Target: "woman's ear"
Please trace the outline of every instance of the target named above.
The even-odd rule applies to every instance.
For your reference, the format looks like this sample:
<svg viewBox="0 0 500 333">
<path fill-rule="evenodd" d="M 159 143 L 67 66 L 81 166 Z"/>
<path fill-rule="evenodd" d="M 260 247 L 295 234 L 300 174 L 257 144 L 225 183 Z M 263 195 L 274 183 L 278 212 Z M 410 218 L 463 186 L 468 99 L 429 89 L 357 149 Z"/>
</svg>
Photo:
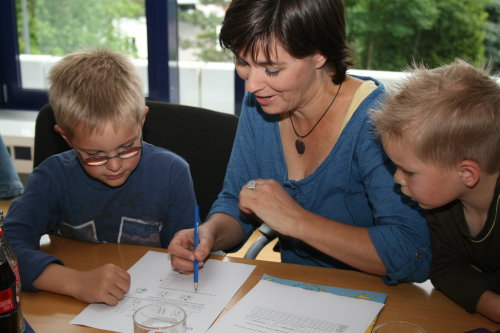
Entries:
<svg viewBox="0 0 500 333">
<path fill-rule="evenodd" d="M 68 137 L 60 126 L 56 124 L 55 126 L 54 124 L 54 130 L 59 133 L 66 142 L 72 149 L 73 147 L 68 138 Z"/>
<path fill-rule="evenodd" d="M 477 162 L 470 160 L 464 160 L 459 163 L 459 170 L 461 178 L 463 182 L 467 187 L 471 188 L 475 186 L 480 181 L 481 170 Z"/>
<path fill-rule="evenodd" d="M 321 52 L 317 51 L 314 56 L 315 61 L 316 65 L 316 69 L 318 69 L 323 68 L 327 60 L 327 57 L 323 54 Z"/>
</svg>

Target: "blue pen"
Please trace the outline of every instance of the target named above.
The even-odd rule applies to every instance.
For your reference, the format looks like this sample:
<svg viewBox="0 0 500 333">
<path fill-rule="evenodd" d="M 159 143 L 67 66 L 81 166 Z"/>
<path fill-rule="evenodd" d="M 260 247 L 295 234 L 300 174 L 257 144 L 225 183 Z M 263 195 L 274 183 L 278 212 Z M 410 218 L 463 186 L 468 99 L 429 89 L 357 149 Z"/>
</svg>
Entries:
<svg viewBox="0 0 500 333">
<path fill-rule="evenodd" d="M 199 240 L 199 225 L 200 221 L 199 212 L 199 206 L 197 205 L 195 206 L 194 227 L 194 248 L 195 250 L 198 246 Z M 195 291 L 197 291 L 198 285 L 198 260 L 194 259 L 194 287 Z"/>
</svg>

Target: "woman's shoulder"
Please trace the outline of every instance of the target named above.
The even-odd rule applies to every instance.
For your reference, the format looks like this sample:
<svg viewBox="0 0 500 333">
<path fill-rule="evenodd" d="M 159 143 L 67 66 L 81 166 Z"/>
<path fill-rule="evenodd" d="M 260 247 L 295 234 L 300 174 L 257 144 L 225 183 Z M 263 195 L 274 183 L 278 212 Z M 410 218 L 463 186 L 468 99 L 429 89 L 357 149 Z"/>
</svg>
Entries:
<svg viewBox="0 0 500 333">
<path fill-rule="evenodd" d="M 385 87 L 383 83 L 376 79 L 368 76 L 348 75 L 348 78 L 354 83 L 352 83 L 355 88 L 354 96 L 355 95 L 365 98 L 372 97 L 379 97 L 385 93 Z"/>
</svg>

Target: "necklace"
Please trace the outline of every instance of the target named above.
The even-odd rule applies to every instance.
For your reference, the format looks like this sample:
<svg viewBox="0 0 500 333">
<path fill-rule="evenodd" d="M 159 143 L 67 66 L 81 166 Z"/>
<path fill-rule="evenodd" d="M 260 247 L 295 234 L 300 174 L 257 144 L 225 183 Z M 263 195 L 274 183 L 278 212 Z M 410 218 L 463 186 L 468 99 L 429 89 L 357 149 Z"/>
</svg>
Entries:
<svg viewBox="0 0 500 333">
<path fill-rule="evenodd" d="M 299 155 L 303 155 L 305 151 L 305 144 L 302 139 L 310 135 L 315 128 L 324 117 L 330 108 L 332 106 L 338 95 L 342 85 L 342 83 L 341 83 L 335 95 L 322 115 L 319 119 L 314 125 L 305 135 L 301 135 L 297 132 L 293 122 L 292 115 L 290 111 L 288 112 L 292 127 L 294 132 L 297 137 L 296 142 L 295 140 L 295 145 L 297 152 Z"/>
<path fill-rule="evenodd" d="M 495 209 L 495 215 L 490 229 L 487 233 L 482 239 L 478 240 L 471 240 L 472 242 L 477 243 L 483 242 L 491 233 L 495 226 L 498 210 L 500 199 L 500 195 L 498 195 Z"/>
</svg>

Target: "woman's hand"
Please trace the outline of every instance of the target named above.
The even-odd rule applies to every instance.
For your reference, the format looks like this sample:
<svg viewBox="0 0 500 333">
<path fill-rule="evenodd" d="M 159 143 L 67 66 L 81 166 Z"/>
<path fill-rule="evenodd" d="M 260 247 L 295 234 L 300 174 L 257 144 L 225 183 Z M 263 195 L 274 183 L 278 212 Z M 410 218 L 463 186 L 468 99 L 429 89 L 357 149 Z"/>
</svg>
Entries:
<svg viewBox="0 0 500 333">
<path fill-rule="evenodd" d="M 278 182 L 272 179 L 256 179 L 255 189 L 249 189 L 245 184 L 240 192 L 239 208 L 244 212 L 248 214 L 254 213 L 256 215 L 273 229 L 281 234 L 288 236 L 292 236 L 298 233 L 302 221 L 306 220 L 300 216 L 306 212 L 293 198 L 291 198 Z"/>
<path fill-rule="evenodd" d="M 202 267 L 204 262 L 210 253 L 214 243 L 213 237 L 210 237 L 200 226 L 199 235 L 199 243 L 196 251 L 194 248 L 194 229 L 186 229 L 178 231 L 174 236 L 168 247 L 168 251 L 171 256 L 171 263 L 174 269 L 183 274 L 188 274 L 193 272 L 193 264 L 195 259 L 198 260 L 198 264 L 200 268 Z"/>
<path fill-rule="evenodd" d="M 382 276 L 386 275 L 386 270 L 370 238 L 367 228 L 350 225 L 325 218 L 310 212 L 299 205 L 275 180 L 261 179 L 256 179 L 255 189 L 249 189 L 246 184 L 240 192 L 239 206 L 242 211 L 249 214 L 253 213 L 280 234 L 298 239 L 313 247 L 319 251 L 361 270 Z"/>
</svg>

